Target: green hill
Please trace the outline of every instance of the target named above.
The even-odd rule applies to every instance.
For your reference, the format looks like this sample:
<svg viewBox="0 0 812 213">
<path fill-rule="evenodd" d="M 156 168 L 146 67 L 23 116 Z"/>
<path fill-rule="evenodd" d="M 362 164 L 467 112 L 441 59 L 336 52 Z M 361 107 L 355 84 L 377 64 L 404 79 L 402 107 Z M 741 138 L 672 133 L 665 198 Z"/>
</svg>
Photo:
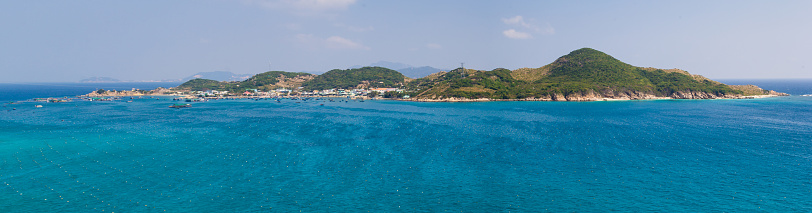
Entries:
<svg viewBox="0 0 812 213">
<path fill-rule="evenodd" d="M 691 98 L 724 97 L 742 94 L 742 91 L 733 89 L 724 84 L 691 75 L 686 72 L 677 72 L 637 67 L 624 63 L 605 53 L 589 48 L 581 48 L 559 58 L 552 63 L 542 67 L 533 69 L 525 68 L 512 71 L 504 69 L 497 69 L 490 71 L 466 70 L 457 69 L 440 75 L 415 80 L 408 86 L 416 92 L 414 97 L 432 99 L 457 97 L 462 98 L 519 99 L 531 98 L 567 100 L 573 99 L 624 98 L 631 99 L 674 96 L 679 99 L 689 93 Z"/>
<path fill-rule="evenodd" d="M 243 81 L 232 82 L 218 81 L 206 79 L 192 79 L 178 86 L 177 88 L 186 90 L 197 91 L 202 91 L 210 89 L 215 90 L 235 92 L 241 92 L 247 89 L 256 89 L 266 91 L 281 87 L 294 88 L 300 86 L 302 82 L 312 79 L 313 75 L 308 73 L 296 72 L 271 71 L 255 75 Z"/>
<path fill-rule="evenodd" d="M 227 87 L 229 83 L 206 79 L 196 78 L 198 79 L 193 79 L 186 82 L 185 82 L 176 88 L 195 91 L 203 91 L 212 89 L 213 90 L 223 90 L 223 88 Z"/>
<path fill-rule="evenodd" d="M 576 92 L 613 90 L 622 92 L 633 91 L 648 93 L 652 93 L 657 96 L 670 96 L 678 91 L 702 92 L 719 96 L 741 94 L 741 91 L 734 90 L 723 84 L 707 80 L 698 80 L 688 73 L 666 72 L 660 69 L 651 70 L 637 67 L 624 63 L 605 53 L 589 48 L 582 48 L 559 58 L 553 63 L 555 68 L 551 70 L 548 78 L 544 78 L 538 81 L 539 83 L 563 85 L 561 92 L 566 94 Z"/>
<path fill-rule="evenodd" d="M 307 73 L 297 72 L 271 71 L 255 75 L 243 81 L 235 82 L 222 82 L 205 79 L 192 79 L 182 84 L 177 88 L 184 90 L 201 91 L 209 89 L 234 92 L 241 92 L 247 89 L 255 89 L 266 91 L 282 87 L 292 89 L 300 87 L 304 87 L 304 91 L 331 89 L 335 88 L 344 89 L 348 89 L 355 88 L 360 85 L 367 88 L 374 87 L 399 87 L 403 85 L 406 77 L 397 71 L 380 67 L 362 67 L 364 68 L 342 70 L 338 69 L 332 70 L 318 76 Z"/>
<path fill-rule="evenodd" d="M 555 85 L 558 87 L 563 87 L 560 92 L 566 93 L 577 92 L 582 92 L 589 89 L 596 90 L 607 88 L 638 90 L 646 90 L 650 89 L 651 83 L 644 78 L 636 67 L 630 65 L 622 62 L 607 54 L 590 48 L 582 48 L 559 58 L 552 64 L 552 68 L 547 77 L 540 79 L 535 82 L 547 85 Z"/>
<path fill-rule="evenodd" d="M 335 69 L 317 76 L 312 80 L 303 83 L 304 91 L 332 89 L 334 88 L 341 89 L 348 89 L 355 88 L 360 85 L 367 87 L 398 87 L 404 84 L 405 76 L 398 72 L 387 68 L 379 67 L 363 67 L 363 68 L 340 70 L 342 69 Z"/>
<path fill-rule="evenodd" d="M 308 73 L 298 72 L 270 71 L 255 75 L 244 81 L 238 83 L 240 88 L 245 89 L 257 89 L 265 91 L 282 87 L 293 88 L 300 86 L 302 82 L 310 79 L 313 75 Z"/>
</svg>

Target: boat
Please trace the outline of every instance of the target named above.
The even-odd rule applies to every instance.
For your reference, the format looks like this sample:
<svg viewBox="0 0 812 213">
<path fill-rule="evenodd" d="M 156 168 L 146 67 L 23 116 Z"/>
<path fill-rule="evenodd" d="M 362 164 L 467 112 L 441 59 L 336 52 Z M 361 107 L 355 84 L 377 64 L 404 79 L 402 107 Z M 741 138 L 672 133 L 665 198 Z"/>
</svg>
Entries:
<svg viewBox="0 0 812 213">
<path fill-rule="evenodd" d="M 191 107 L 191 104 L 174 104 L 168 107 L 172 108 L 176 108 L 177 109 L 182 108 L 186 108 Z"/>
<path fill-rule="evenodd" d="M 47 102 L 54 103 L 69 102 L 71 101 L 68 99 L 48 99 Z"/>
<path fill-rule="evenodd" d="M 40 105 L 35 105 L 36 108 L 41 108 L 44 106 Z"/>
</svg>

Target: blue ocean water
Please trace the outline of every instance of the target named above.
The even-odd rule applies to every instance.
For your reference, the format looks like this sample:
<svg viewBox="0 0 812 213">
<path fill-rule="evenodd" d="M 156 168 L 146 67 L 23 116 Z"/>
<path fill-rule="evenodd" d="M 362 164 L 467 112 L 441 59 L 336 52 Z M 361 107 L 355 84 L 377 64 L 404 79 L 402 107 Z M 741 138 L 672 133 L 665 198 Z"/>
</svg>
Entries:
<svg viewBox="0 0 812 213">
<path fill-rule="evenodd" d="M 745 79 L 722 79 L 718 81 L 730 85 L 756 85 L 764 89 L 776 91 L 786 93 L 792 95 L 799 95 L 812 94 L 812 79 Z"/>
<path fill-rule="evenodd" d="M 15 101 L 22 101 L 35 98 L 45 98 L 52 97 L 56 98 L 68 96 L 70 97 L 80 95 L 88 94 L 99 89 L 114 90 L 126 90 L 137 89 L 150 90 L 159 87 L 167 88 L 177 86 L 181 83 L 173 82 L 127 82 L 125 83 L 0 83 L 0 103 Z"/>
<path fill-rule="evenodd" d="M 0 113 L 0 212 L 430 212 L 453 211 L 476 212 L 603 212 L 607 211 L 708 212 L 811 212 L 812 207 L 812 97 L 792 96 L 749 100 L 660 100 L 656 101 L 429 103 L 389 101 L 346 102 L 225 100 L 194 103 L 192 108 L 174 109 L 166 107 L 174 102 L 164 97 L 104 102 L 31 103 L 5 104 Z"/>
</svg>

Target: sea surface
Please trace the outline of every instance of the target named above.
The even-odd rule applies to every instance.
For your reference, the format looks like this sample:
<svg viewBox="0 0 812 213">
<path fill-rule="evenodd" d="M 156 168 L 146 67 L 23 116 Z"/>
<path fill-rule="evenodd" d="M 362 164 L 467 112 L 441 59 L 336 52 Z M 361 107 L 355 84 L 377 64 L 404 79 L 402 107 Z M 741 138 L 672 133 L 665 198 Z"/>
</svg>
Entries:
<svg viewBox="0 0 812 213">
<path fill-rule="evenodd" d="M 6 103 L 12 101 L 22 101 L 35 98 L 49 98 L 47 97 L 59 98 L 67 96 L 71 97 L 90 93 L 99 89 L 112 90 L 129 90 L 134 89 L 151 90 L 160 87 L 168 88 L 180 85 L 178 82 L 128 82 L 124 83 L 0 83 L 0 103 Z"/>
<path fill-rule="evenodd" d="M 767 80 L 755 79 L 720 79 L 719 82 L 730 85 L 755 85 L 768 90 L 772 90 L 785 93 L 792 95 L 812 95 L 812 79 L 771 79 Z"/>
<path fill-rule="evenodd" d="M 798 96 L 811 90 L 809 84 L 799 83 L 788 92 L 794 96 L 747 100 L 672 100 L 592 102 L 529 102 L 423 103 L 379 100 L 360 102 L 336 98 L 336 102 L 309 100 L 223 100 L 193 103 L 191 108 L 173 109 L 167 107 L 176 102 L 167 97 L 147 97 L 106 102 L 75 101 L 64 103 L 24 102 L 3 105 L 0 112 L 0 212 L 446 212 L 756 212 L 812 212 L 812 97 Z M 32 94 L 15 94 L 28 100 Z"/>
</svg>

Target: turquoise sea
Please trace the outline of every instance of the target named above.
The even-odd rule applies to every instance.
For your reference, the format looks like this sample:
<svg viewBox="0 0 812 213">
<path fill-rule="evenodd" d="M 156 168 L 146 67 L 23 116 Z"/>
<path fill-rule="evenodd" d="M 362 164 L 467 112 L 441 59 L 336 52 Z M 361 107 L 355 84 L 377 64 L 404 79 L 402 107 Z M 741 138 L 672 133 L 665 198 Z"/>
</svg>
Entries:
<svg viewBox="0 0 812 213">
<path fill-rule="evenodd" d="M 84 95 L 99 89 L 114 90 L 124 90 L 139 89 L 150 90 L 159 87 L 167 88 L 177 86 L 181 83 L 173 82 L 129 82 L 127 83 L 0 83 L 0 103 L 6 103 L 12 101 L 23 101 L 27 99 L 40 98 L 46 98 L 50 97 L 57 98 L 68 96 Z"/>
<path fill-rule="evenodd" d="M 534 102 L 422 103 L 393 101 L 337 102 L 281 100 L 224 100 L 194 103 L 192 108 L 171 109 L 172 100 L 164 97 L 102 102 L 35 103 L 3 104 L 0 113 L 0 212 L 446 212 L 644 212 L 812 212 L 812 97 L 798 96 L 812 89 L 808 80 L 786 90 L 794 96 L 749 100 L 676 100 L 593 102 Z"/>
</svg>

